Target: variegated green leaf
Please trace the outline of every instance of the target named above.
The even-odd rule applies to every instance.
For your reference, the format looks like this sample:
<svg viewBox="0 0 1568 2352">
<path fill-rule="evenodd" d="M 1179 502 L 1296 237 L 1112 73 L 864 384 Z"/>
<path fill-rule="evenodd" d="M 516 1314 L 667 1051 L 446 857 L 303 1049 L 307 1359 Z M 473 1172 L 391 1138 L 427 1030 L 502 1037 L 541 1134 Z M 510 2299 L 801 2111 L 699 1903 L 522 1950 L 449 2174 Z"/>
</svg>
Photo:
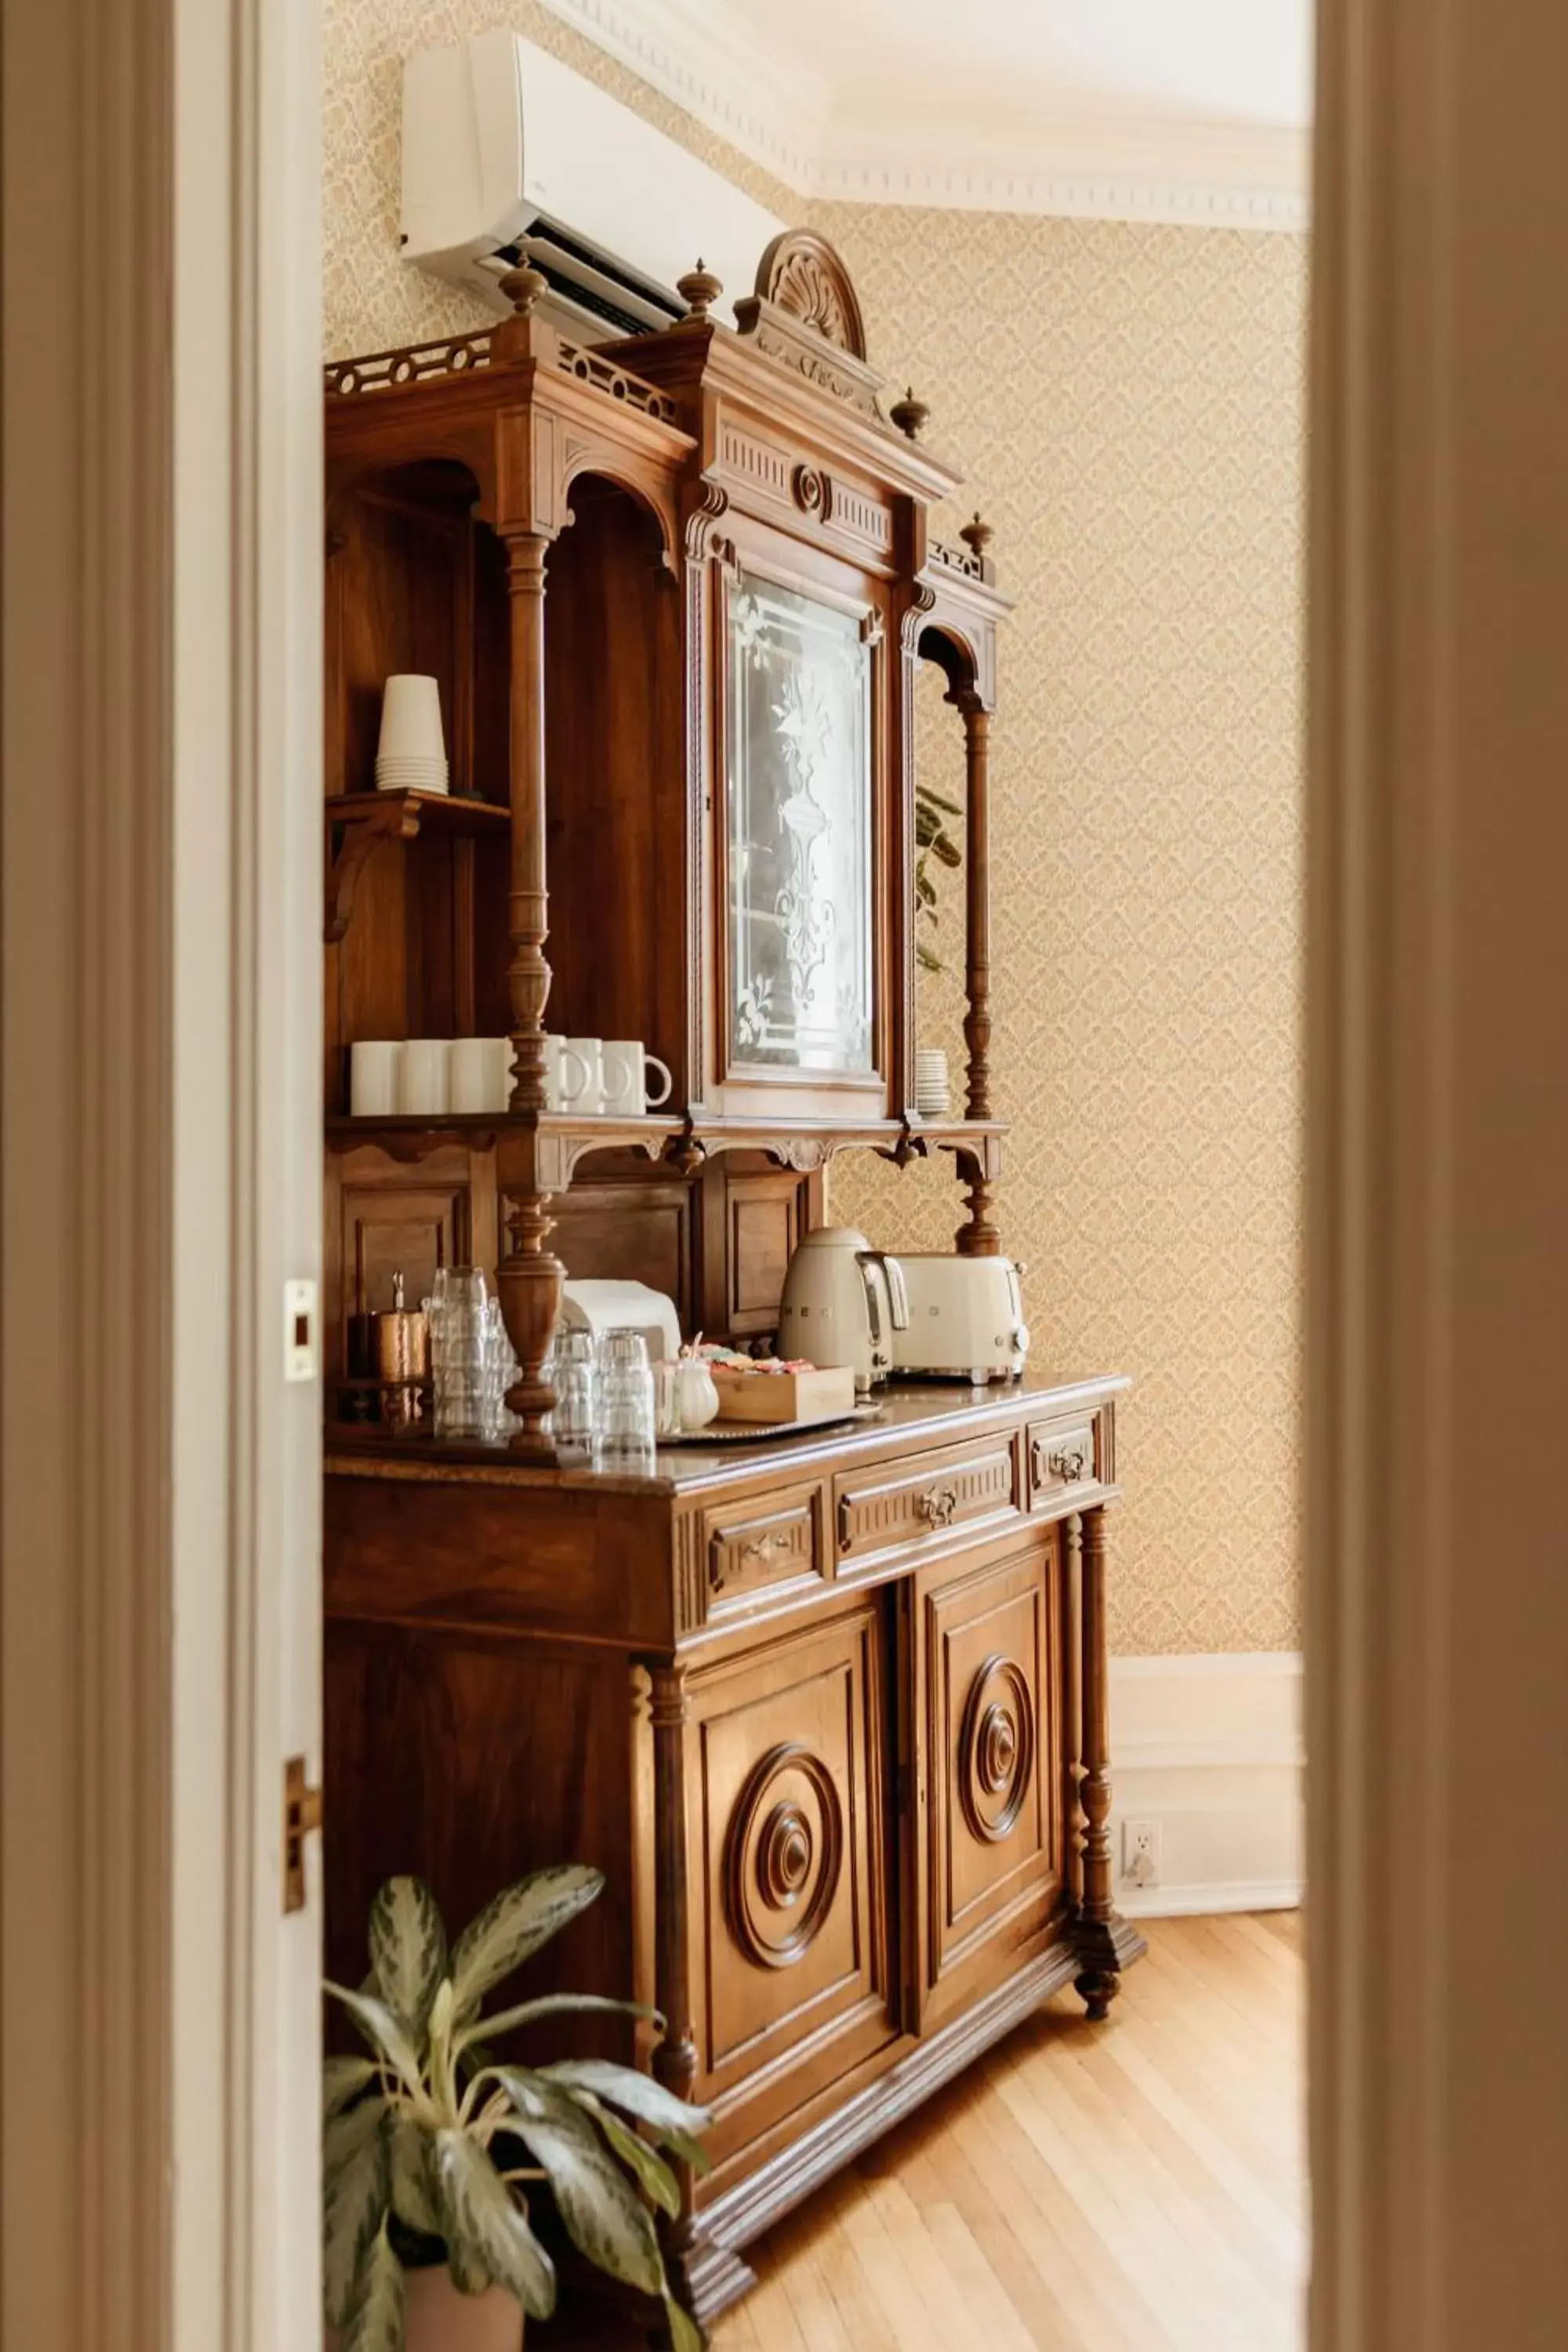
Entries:
<svg viewBox="0 0 1568 2352">
<path fill-rule="evenodd" d="M 673 2218 L 679 2212 L 679 2190 L 674 2175 L 655 2150 L 609 2109 L 586 2093 L 578 2095 L 616 2155 L 626 2164 L 653 2203 Z"/>
<path fill-rule="evenodd" d="M 385 2102 L 369 2100 L 336 2118 L 327 2131 L 323 2179 L 323 2302 L 328 2323 L 337 2326 L 348 2326 L 360 2302 L 360 2280 L 371 2246 L 384 2225 L 388 2204 L 389 2177 Z"/>
<path fill-rule="evenodd" d="M 664 2293 L 663 2265 L 651 2215 L 584 2116 L 573 2123 L 520 2116 L 514 2128 L 544 2171 L 566 2230 L 580 2252 L 605 2273 L 651 2295 Z"/>
<path fill-rule="evenodd" d="M 375 2077 L 377 2070 L 373 2062 L 355 2056 L 335 2056 L 326 2059 L 323 2067 L 323 2121 L 327 2121 L 351 2104 Z"/>
<path fill-rule="evenodd" d="M 512 1972 L 528 1957 L 596 1898 L 605 1882 L 599 1870 L 574 1864 L 542 1871 L 500 1894 L 460 1935 L 451 1955 L 457 2018 L 466 2021 L 472 2017 L 484 1993 Z"/>
<path fill-rule="evenodd" d="M 494 2036 L 509 2032 L 525 2024 L 557 2014 L 589 2011 L 617 2014 L 648 2021 L 660 2022 L 658 2012 L 645 2006 L 602 1996 L 558 1994 L 542 1996 L 486 2017 L 455 2038 L 454 2050 L 460 2056 L 479 2034 Z"/>
<path fill-rule="evenodd" d="M 579 2085 L 565 2085 L 541 2071 L 502 2065 L 494 2072 L 520 2117 L 560 2122 L 601 2133 L 655 2203 L 674 2217 L 679 2210 L 679 2189 L 672 2173 L 658 2154 L 591 2092 Z M 611 2067 L 613 2075 L 630 2071 Z"/>
<path fill-rule="evenodd" d="M 369 1954 L 380 1998 L 416 2036 L 423 2029 L 447 1966 L 447 1936 L 440 1911 L 428 1887 L 415 1876 L 395 1876 L 383 1884 L 373 1901 L 369 1923 Z"/>
<path fill-rule="evenodd" d="M 552 2266 L 485 2151 L 458 2129 L 443 2129 L 435 2136 L 436 2174 L 443 2226 L 448 2250 L 460 2249 L 464 2263 L 475 2265 L 513 2295 L 531 2317 L 548 2318 L 554 2307 L 555 2280 Z"/>
<path fill-rule="evenodd" d="M 410 2117 L 403 2114 L 393 2118 L 390 2125 L 390 2195 L 392 2207 L 398 2219 L 411 2230 L 424 2236 L 439 2237 L 442 2226 L 429 2170 L 430 2145 L 428 2135 Z"/>
<path fill-rule="evenodd" d="M 341 2352 L 404 2352 L 405 2331 L 404 2273 L 384 2224 L 368 2247 L 356 2288 L 353 2308 L 341 2347 Z"/>
<path fill-rule="evenodd" d="M 703 2172 L 709 2168 L 707 2156 L 696 2137 L 710 2126 L 710 2112 L 680 2100 L 647 2074 L 604 2060 L 585 2059 L 558 2062 L 537 2070 L 546 2079 L 569 2087 L 582 2088 L 651 2126 L 659 2138 Z"/>
<path fill-rule="evenodd" d="M 403 2022 L 384 2002 L 374 1997 L 355 1992 L 328 1982 L 324 1990 L 343 2005 L 371 2048 L 398 2074 L 405 2088 L 417 2096 L 423 2088 L 419 2056 Z"/>
<path fill-rule="evenodd" d="M 673 2352 L 704 2352 L 703 2337 L 693 2320 L 668 2290 L 664 2297 L 666 2315 L 669 2326 Z"/>
<path fill-rule="evenodd" d="M 330 2181 L 332 2176 L 356 2157 L 367 2140 L 380 2129 L 388 2104 L 378 2095 L 364 2100 L 325 2119 L 321 2144 L 323 2179 Z"/>
<path fill-rule="evenodd" d="M 447 2271 L 452 2283 L 460 2294 L 469 2296 L 477 2296 L 489 2291 L 492 2284 L 488 2273 L 461 2242 L 451 2240 L 447 2245 Z"/>
</svg>

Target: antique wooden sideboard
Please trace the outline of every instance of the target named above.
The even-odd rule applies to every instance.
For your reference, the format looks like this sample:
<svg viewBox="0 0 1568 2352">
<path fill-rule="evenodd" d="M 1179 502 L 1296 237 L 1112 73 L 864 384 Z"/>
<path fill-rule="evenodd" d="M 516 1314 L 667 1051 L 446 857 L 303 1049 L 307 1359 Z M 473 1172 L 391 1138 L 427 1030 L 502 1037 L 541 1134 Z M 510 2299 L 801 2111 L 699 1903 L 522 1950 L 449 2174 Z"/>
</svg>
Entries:
<svg viewBox="0 0 1568 2352">
<path fill-rule="evenodd" d="M 1062 1387 L 895 1391 L 880 1422 L 820 1437 L 661 1453 L 654 1477 L 528 1465 L 493 1452 L 364 1439 L 328 1458 L 327 1776 L 336 1965 L 363 1967 L 359 1927 L 379 1878 L 416 1861 L 459 1917 L 527 1865 L 565 1853 L 605 1868 L 607 1895 L 534 1965 L 539 1990 L 631 1988 L 668 2021 L 651 2059 L 662 2081 L 714 2108 L 713 2175 L 698 2182 L 670 2249 L 699 2317 L 710 2317 L 751 2284 L 741 2251 L 760 2231 L 1066 1980 L 1102 2016 L 1141 1938 L 1112 1907 L 1105 1660 L 1105 1516 L 1115 1495 L 1115 1380 Z"/>
<path fill-rule="evenodd" d="M 330 1967 L 355 1981 L 370 1893 L 387 1873 L 417 1870 L 458 1916 L 531 1866 L 577 1858 L 605 1868 L 606 1895 L 532 1964 L 538 1981 L 654 2001 L 666 2021 L 644 2053 L 663 2081 L 714 2107 L 712 2178 L 689 2183 L 670 2249 L 700 2316 L 745 2288 L 742 2249 L 773 2218 L 1066 1979 L 1101 2017 L 1141 1940 L 1112 1907 L 1106 1716 L 1105 1517 L 1116 1490 L 1115 1380 L 889 1391 L 881 1417 L 808 1437 L 665 1450 L 643 1475 L 574 1465 L 552 1444 L 547 1354 L 565 1275 L 640 1277 L 674 1298 L 686 1332 L 764 1342 L 793 1245 L 820 1218 L 832 1154 L 870 1148 L 899 1164 L 948 1153 L 966 1191 L 956 1250 L 993 1255 L 1003 1128 L 991 1102 L 988 743 L 1002 597 L 978 517 L 953 550 L 931 537 L 928 512 L 959 480 L 926 446 L 913 394 L 883 411 L 853 289 L 831 247 L 805 232 L 777 239 L 728 329 L 701 265 L 680 283 L 688 314 L 663 333 L 587 345 L 549 322 L 544 278 L 525 262 L 503 280 L 516 315 L 489 331 L 328 368 L 326 1234 L 326 1850 Z M 416 1300 L 442 1263 L 492 1268 L 521 1368 L 511 1440 L 471 1446 L 381 1425 L 365 1333 L 400 1271 Z M 964 1092 L 955 1116 L 922 1118 L 914 1099 L 919 855 L 912 681 L 932 661 L 963 732 Z M 509 1034 L 514 1059 L 508 1108 L 464 1116 L 353 1116 L 347 1072 L 356 1040 Z M 547 1107 L 546 1017 L 552 1032 L 643 1039 L 673 1073 L 671 1101 L 634 1118 Z M 453 778 L 447 795 L 374 789 L 382 682 L 405 670 L 437 677 Z"/>
</svg>

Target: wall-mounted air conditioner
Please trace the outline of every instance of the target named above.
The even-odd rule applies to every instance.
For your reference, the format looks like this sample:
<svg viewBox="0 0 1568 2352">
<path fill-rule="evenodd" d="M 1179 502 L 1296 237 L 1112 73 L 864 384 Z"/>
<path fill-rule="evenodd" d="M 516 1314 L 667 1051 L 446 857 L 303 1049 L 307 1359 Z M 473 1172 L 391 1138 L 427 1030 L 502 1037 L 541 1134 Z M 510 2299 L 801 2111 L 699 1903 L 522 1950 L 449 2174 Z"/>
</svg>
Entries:
<svg viewBox="0 0 1568 2352">
<path fill-rule="evenodd" d="M 725 285 L 718 313 L 730 320 L 731 299 L 751 291 L 761 252 L 784 224 L 680 145 L 528 40 L 505 28 L 408 58 L 403 69 L 402 257 L 480 294 L 499 311 L 508 308 L 496 281 L 525 254 L 550 279 L 554 301 L 580 329 L 603 338 L 661 327 L 684 310 L 673 285 L 701 258 Z"/>
</svg>

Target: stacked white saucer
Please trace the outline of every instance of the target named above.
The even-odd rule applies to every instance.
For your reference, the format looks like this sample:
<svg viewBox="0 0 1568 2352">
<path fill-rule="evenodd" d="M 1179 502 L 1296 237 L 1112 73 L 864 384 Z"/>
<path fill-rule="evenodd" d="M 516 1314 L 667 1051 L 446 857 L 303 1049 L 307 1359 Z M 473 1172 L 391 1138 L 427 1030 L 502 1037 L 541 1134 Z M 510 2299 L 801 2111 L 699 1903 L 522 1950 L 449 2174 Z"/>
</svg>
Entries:
<svg viewBox="0 0 1568 2352">
<path fill-rule="evenodd" d="M 917 1110 L 925 1119 L 947 1117 L 951 1105 L 951 1097 L 947 1055 L 942 1048 L 917 1048 L 915 1055 L 915 1095 Z"/>
<path fill-rule="evenodd" d="M 375 772 L 378 790 L 447 793 L 450 786 L 442 726 L 437 679 L 416 674 L 397 674 L 386 678 Z"/>
</svg>

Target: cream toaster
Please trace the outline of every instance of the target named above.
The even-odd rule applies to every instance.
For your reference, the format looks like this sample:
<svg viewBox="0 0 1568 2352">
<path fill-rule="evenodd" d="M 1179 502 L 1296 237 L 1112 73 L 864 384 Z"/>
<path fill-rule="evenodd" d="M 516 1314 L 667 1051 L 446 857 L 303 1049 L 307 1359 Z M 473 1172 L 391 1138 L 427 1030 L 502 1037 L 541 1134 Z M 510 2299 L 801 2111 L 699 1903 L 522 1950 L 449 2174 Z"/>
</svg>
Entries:
<svg viewBox="0 0 1568 2352">
<path fill-rule="evenodd" d="M 1029 1336 L 1025 1321 L 1018 1265 L 1007 1257 L 899 1253 L 896 1262 L 903 1273 L 906 1320 L 891 1333 L 894 1374 L 967 1380 L 976 1384 L 1020 1376 L 1025 1369 Z"/>
</svg>

